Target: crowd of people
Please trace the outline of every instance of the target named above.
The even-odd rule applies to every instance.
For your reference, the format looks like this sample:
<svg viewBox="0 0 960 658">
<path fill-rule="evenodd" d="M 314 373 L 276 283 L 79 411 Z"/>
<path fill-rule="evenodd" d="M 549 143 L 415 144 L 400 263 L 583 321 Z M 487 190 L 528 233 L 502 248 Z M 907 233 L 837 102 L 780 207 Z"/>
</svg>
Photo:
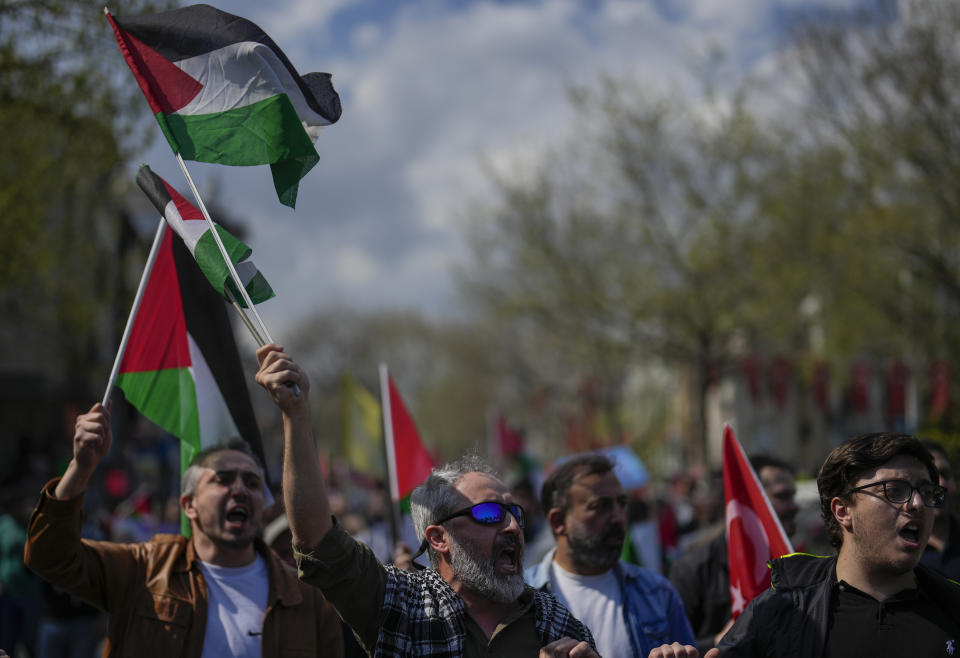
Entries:
<svg viewBox="0 0 960 658">
<path fill-rule="evenodd" d="M 215 656 L 637 656 L 650 658 L 740 656 L 954 655 L 960 635 L 960 585 L 950 579 L 960 579 L 960 523 L 951 512 L 956 485 L 942 446 L 897 432 L 855 436 L 826 455 L 817 477 L 823 533 L 832 549 L 830 558 L 797 552 L 771 561 L 772 587 L 740 609 L 733 610 L 721 493 L 705 497 L 713 511 L 694 523 L 677 523 L 689 513 L 659 501 L 633 501 L 606 455 L 586 454 L 570 458 L 548 473 L 536 492 L 527 479 L 509 486 L 480 457 L 468 455 L 436 468 L 410 497 L 411 539 L 392 545 L 385 498 L 375 496 L 364 504 L 369 521 L 322 470 L 310 414 L 310 378 L 280 346 L 260 347 L 256 380 L 280 410 L 284 438 L 280 513 L 266 508 L 270 497 L 264 465 L 242 440 L 202 450 L 183 474 L 177 508 L 189 521 L 190 533 L 169 532 L 117 541 L 83 521 L 88 486 L 112 446 L 110 410 L 97 403 L 76 421 L 72 457 L 63 475 L 44 484 L 28 521 L 13 513 L 0 517 L 0 647 L 15 656 L 168 655 Z M 751 463 L 786 533 L 798 534 L 797 477 L 789 463 L 755 454 Z M 58 649 L 39 632 L 43 595 L 25 593 L 40 586 L 79 609 L 73 637 L 91 640 Z M 170 517 L 161 513 L 156 527 L 169 531 Z M 66 630 L 70 617 L 53 617 Z"/>
</svg>

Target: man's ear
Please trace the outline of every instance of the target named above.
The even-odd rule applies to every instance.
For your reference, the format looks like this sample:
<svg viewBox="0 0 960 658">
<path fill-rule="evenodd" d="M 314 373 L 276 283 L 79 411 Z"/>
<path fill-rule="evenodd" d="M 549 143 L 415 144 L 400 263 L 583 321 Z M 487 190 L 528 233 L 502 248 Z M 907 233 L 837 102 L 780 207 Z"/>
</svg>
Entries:
<svg viewBox="0 0 960 658">
<path fill-rule="evenodd" d="M 831 513 L 843 529 L 847 531 L 852 531 L 853 520 L 852 522 L 851 505 L 839 497 L 834 497 L 830 503 Z"/>
<path fill-rule="evenodd" d="M 430 546 L 438 555 L 442 554 L 444 555 L 449 554 L 450 550 L 449 541 L 449 537 L 446 530 L 441 525 L 430 525 L 425 528 L 424 534 L 425 538 Z"/>
<path fill-rule="evenodd" d="M 195 496 L 192 494 L 183 494 L 179 499 L 180 506 L 187 518 L 194 521 L 198 515 L 195 505 Z"/>
<path fill-rule="evenodd" d="M 555 507 L 549 510 L 546 515 L 546 518 L 554 535 L 559 536 L 565 535 L 566 529 L 565 523 L 566 519 L 566 515 L 564 511 Z"/>
</svg>

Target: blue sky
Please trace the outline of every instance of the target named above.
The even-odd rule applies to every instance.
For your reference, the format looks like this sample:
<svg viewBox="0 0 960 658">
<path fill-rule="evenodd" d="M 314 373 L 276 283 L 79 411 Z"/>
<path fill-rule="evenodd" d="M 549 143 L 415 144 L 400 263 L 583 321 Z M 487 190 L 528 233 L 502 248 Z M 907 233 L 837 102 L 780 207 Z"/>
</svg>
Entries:
<svg viewBox="0 0 960 658">
<path fill-rule="evenodd" d="M 633 77 L 654 91 L 696 90 L 690 70 L 711 48 L 725 52 L 737 74 L 759 74 L 776 83 L 782 21 L 800 9 L 848 7 L 854 0 L 641 0 L 472 1 L 276 0 L 269 3 L 238 0 L 209 4 L 254 21 L 282 47 L 300 72 L 329 71 L 344 103 L 341 121 L 325 130 L 316 144 L 321 160 L 302 182 L 295 212 L 277 202 L 268 167 L 233 168 L 187 163 L 202 193 L 218 185 L 221 202 L 245 223 L 254 259 L 279 296 L 257 307 L 274 337 L 279 339 L 313 309 L 336 304 L 365 309 L 388 308 L 413 309 L 435 316 L 456 315 L 460 309 L 451 269 L 464 258 L 463 227 L 468 205 L 489 195 L 488 182 L 479 165 L 484 160 L 505 171 L 537 160 L 544 150 L 576 137 L 578 128 L 565 94 L 570 83 L 591 85 L 602 74 Z M 157 128 L 157 143 L 134 162 L 145 162 L 174 185 L 187 190 L 182 176 Z M 773 110 L 780 96 L 767 99 Z"/>
</svg>

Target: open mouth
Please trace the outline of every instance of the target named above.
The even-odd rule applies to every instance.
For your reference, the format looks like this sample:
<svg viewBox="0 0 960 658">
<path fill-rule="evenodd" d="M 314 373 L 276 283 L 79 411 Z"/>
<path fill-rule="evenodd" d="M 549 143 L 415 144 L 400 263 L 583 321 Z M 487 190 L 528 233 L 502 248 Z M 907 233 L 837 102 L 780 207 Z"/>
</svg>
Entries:
<svg viewBox="0 0 960 658">
<path fill-rule="evenodd" d="M 229 524 L 238 526 L 242 525 L 248 521 L 250 516 L 249 511 L 244 505 L 236 505 L 227 511 L 226 515 L 226 519 Z"/>
<path fill-rule="evenodd" d="M 496 564 L 497 568 L 502 572 L 509 574 L 514 574 L 519 573 L 520 568 L 521 552 L 516 546 L 508 546 L 499 551 L 497 555 Z"/>
<path fill-rule="evenodd" d="M 899 536 L 911 544 L 919 545 L 920 533 L 920 525 L 917 523 L 911 522 L 904 525 L 899 532 Z"/>
</svg>

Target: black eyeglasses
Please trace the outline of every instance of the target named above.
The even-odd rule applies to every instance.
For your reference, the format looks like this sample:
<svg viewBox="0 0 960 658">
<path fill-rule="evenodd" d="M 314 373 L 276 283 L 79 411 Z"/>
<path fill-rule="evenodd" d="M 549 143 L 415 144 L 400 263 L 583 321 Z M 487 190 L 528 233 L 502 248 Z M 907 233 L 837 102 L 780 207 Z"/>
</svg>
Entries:
<svg viewBox="0 0 960 658">
<path fill-rule="evenodd" d="M 477 523 L 485 525 L 493 525 L 500 524 L 504 519 L 508 511 L 514 516 L 520 527 L 524 528 L 524 510 L 519 504 L 509 504 L 491 501 L 478 503 L 469 507 L 453 513 L 435 522 L 434 525 L 439 525 L 454 518 L 462 516 L 468 516 Z"/>
<path fill-rule="evenodd" d="M 925 506 L 935 508 L 940 507 L 945 500 L 946 490 L 940 486 L 928 483 L 914 487 L 910 482 L 898 479 L 892 479 L 865 484 L 850 490 L 846 494 L 855 493 L 867 488 L 879 485 L 883 487 L 883 496 L 890 502 L 896 504 L 903 504 L 910 500 L 915 490 L 919 493 Z"/>
</svg>

